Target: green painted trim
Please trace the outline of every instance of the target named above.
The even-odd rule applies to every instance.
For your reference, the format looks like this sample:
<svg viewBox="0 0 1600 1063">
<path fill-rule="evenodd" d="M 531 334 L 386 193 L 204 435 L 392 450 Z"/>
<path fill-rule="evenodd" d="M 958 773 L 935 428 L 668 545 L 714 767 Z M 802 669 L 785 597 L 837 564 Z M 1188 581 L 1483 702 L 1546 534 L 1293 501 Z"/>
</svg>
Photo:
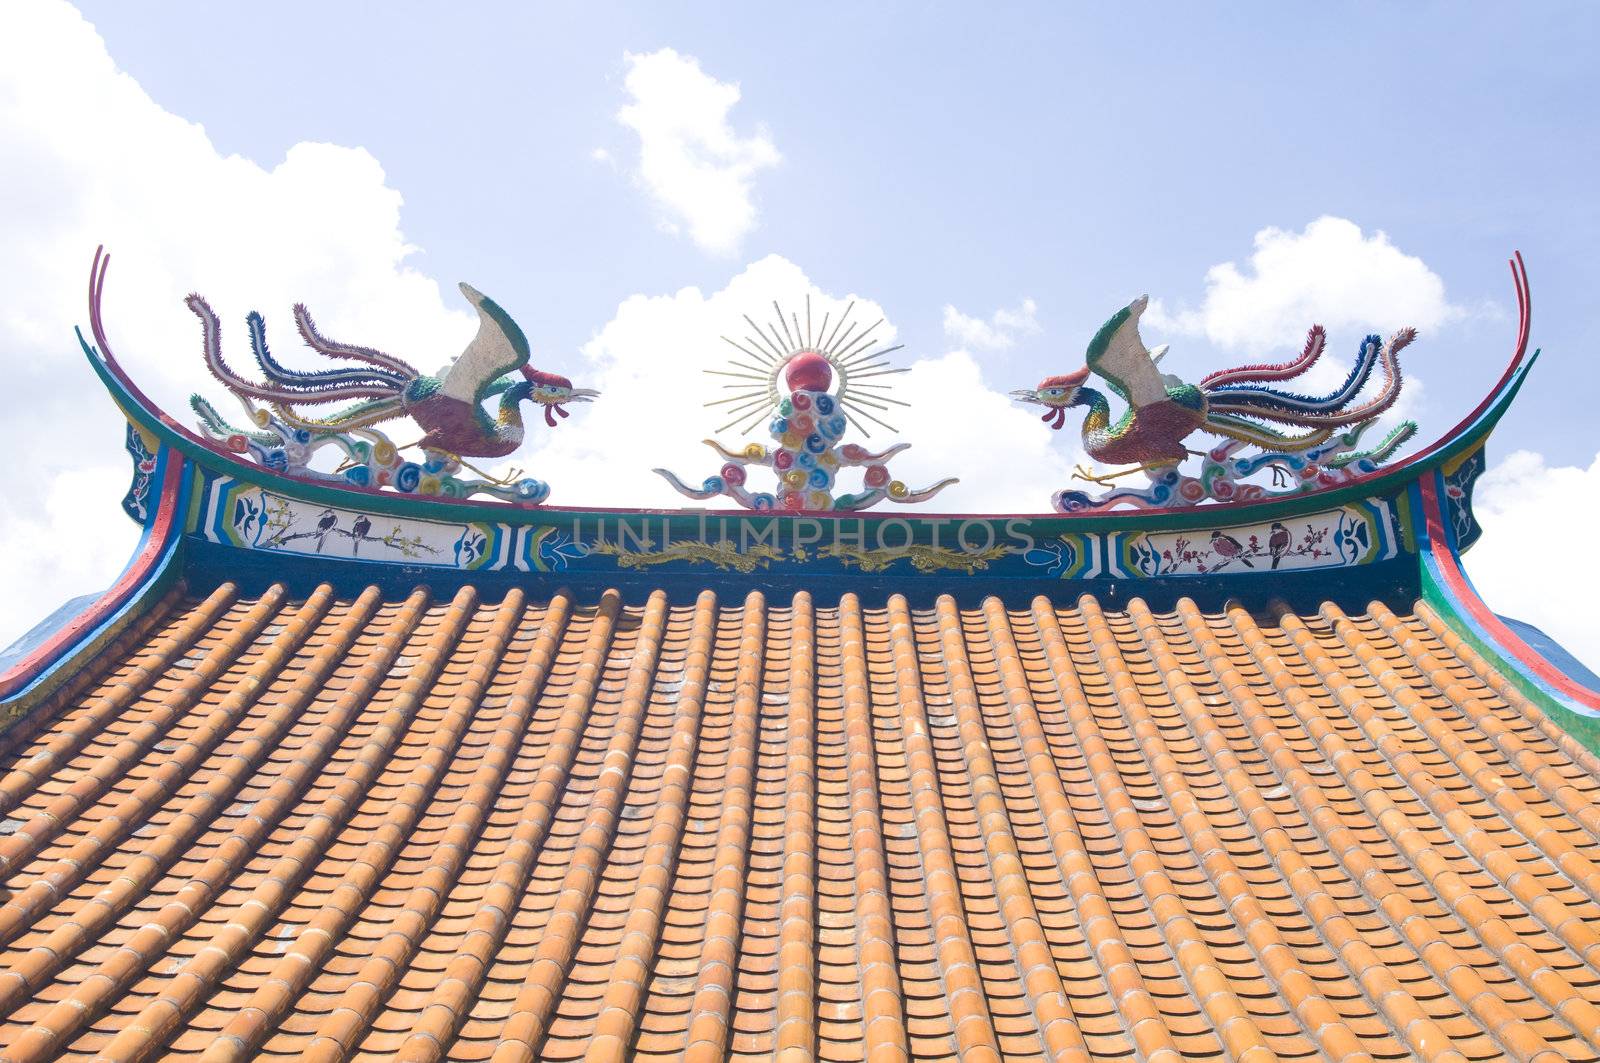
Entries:
<svg viewBox="0 0 1600 1063">
<path fill-rule="evenodd" d="M 1415 522 L 1416 516 L 1412 506 L 1411 493 L 1407 491 L 1396 497 L 1396 513 L 1399 530 L 1401 550 L 1406 553 L 1416 553 L 1418 549 L 1418 539 Z"/>
<path fill-rule="evenodd" d="M 1506 658 L 1493 646 L 1480 637 L 1475 628 L 1455 607 L 1453 597 L 1439 584 L 1426 564 L 1420 564 L 1423 599 L 1463 641 L 1470 645 L 1503 676 L 1568 734 L 1590 751 L 1600 755 L 1600 719 L 1577 713 L 1552 696 L 1523 671 L 1515 662 Z"/>
<path fill-rule="evenodd" d="M 203 494 L 204 478 L 199 468 L 191 464 L 187 469 L 186 474 L 190 477 L 188 510 L 183 519 L 183 531 L 186 533 L 197 526 L 202 511 L 206 501 Z"/>
</svg>

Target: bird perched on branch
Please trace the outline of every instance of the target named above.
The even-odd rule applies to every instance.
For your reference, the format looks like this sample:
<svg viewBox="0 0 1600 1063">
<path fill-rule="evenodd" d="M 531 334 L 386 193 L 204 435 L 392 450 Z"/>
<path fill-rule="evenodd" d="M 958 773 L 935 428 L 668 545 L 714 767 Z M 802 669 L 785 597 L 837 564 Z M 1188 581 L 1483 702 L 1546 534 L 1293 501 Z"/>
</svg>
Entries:
<svg viewBox="0 0 1600 1063">
<path fill-rule="evenodd" d="M 1243 544 L 1237 539 L 1219 530 L 1213 530 L 1210 537 L 1210 544 L 1214 552 L 1225 560 L 1216 567 L 1221 568 L 1229 561 L 1237 560 L 1247 567 L 1255 567 L 1247 555 Z"/>
<path fill-rule="evenodd" d="M 1291 544 L 1291 535 L 1285 526 L 1278 522 L 1272 522 L 1268 542 L 1268 547 L 1271 558 L 1271 569 L 1277 569 L 1283 557 L 1287 552 Z"/>
</svg>

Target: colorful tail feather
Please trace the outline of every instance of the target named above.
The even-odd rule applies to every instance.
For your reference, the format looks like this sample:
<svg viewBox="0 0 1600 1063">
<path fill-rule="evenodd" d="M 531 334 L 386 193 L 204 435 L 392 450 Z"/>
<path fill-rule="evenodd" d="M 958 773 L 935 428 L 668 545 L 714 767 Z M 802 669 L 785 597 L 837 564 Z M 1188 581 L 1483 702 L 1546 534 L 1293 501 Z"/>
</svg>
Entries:
<svg viewBox="0 0 1600 1063">
<path fill-rule="evenodd" d="M 1370 420 L 1390 408 L 1398 398 L 1403 384 L 1397 354 L 1415 338 L 1415 329 L 1402 329 L 1386 345 L 1376 336 L 1368 336 L 1363 344 L 1357 361 L 1340 387 L 1325 395 L 1309 396 L 1266 387 L 1255 381 L 1291 379 L 1304 373 L 1320 357 L 1324 342 L 1321 328 L 1313 328 L 1302 356 L 1294 361 L 1275 366 L 1246 367 L 1212 374 L 1201 384 L 1207 398 L 1208 422 L 1235 427 L 1245 418 L 1304 428 L 1334 428 Z M 1380 366 L 1385 380 L 1378 394 L 1361 405 L 1350 405 Z"/>
<path fill-rule="evenodd" d="M 263 401 L 277 403 L 322 403 L 352 398 L 383 398 L 395 395 L 400 390 L 390 382 L 344 383 L 318 383 L 310 385 L 276 381 L 267 385 L 258 384 L 241 376 L 230 368 L 223 359 L 220 342 L 220 323 L 215 313 L 203 297 L 192 293 L 185 301 L 202 322 L 204 352 L 208 368 L 221 382 L 236 393 Z"/>
<path fill-rule="evenodd" d="M 407 380 L 417 378 L 421 373 L 403 360 L 375 349 L 328 340 L 319 333 L 307 309 L 304 304 L 296 304 L 293 309 L 298 329 L 306 344 L 326 357 L 366 362 Z"/>
<path fill-rule="evenodd" d="M 1304 374 L 1319 360 L 1325 348 L 1326 336 L 1322 326 L 1314 325 L 1309 332 L 1307 341 L 1301 355 L 1288 362 L 1271 365 L 1253 365 L 1215 371 L 1202 379 L 1200 386 L 1205 392 L 1226 386 L 1250 382 L 1287 380 Z"/>
<path fill-rule="evenodd" d="M 272 355 L 266 341 L 264 319 L 259 312 L 253 311 L 246 317 L 251 345 L 257 364 L 271 384 L 287 388 L 301 388 L 313 391 L 346 385 L 389 387 L 402 390 L 410 378 L 384 368 L 352 367 L 310 372 L 295 370 L 278 363 Z"/>
<path fill-rule="evenodd" d="M 1334 455 L 1325 460 L 1325 464 L 1331 468 L 1340 468 L 1361 461 L 1369 461 L 1375 463 L 1382 463 L 1392 456 L 1396 450 L 1414 436 L 1418 428 L 1416 422 L 1407 420 L 1392 428 L 1377 445 L 1365 451 L 1354 451 Z"/>
<path fill-rule="evenodd" d="M 418 374 L 409 365 L 380 352 L 333 343 L 317 334 L 303 306 L 295 308 L 302 334 L 322 354 L 362 361 L 368 365 L 315 372 L 294 371 L 277 362 L 266 345 L 264 320 L 254 311 L 247 317 L 252 350 L 267 383 L 257 383 L 238 374 L 223 359 L 220 342 L 220 321 L 203 296 L 191 293 L 186 302 L 202 323 L 204 357 L 212 374 L 239 397 L 267 403 L 289 426 L 316 431 L 340 431 L 371 426 L 405 414 L 405 393 Z M 308 418 L 295 408 L 353 399 L 364 400 L 324 418 Z M 197 410 L 206 422 L 206 412 Z"/>
<path fill-rule="evenodd" d="M 1258 446 L 1265 450 L 1290 453 L 1306 450 L 1321 444 L 1332 436 L 1334 430 L 1329 427 L 1317 428 L 1304 435 L 1291 435 L 1276 428 L 1234 415 L 1207 411 L 1206 428 L 1223 437 Z"/>
<path fill-rule="evenodd" d="M 405 415 L 407 411 L 403 399 L 397 396 L 359 403 L 326 417 L 306 417 L 285 404 L 274 404 L 273 409 L 284 422 L 292 427 L 315 432 L 341 432 L 370 427 Z"/>
<path fill-rule="evenodd" d="M 264 445 L 279 443 L 279 437 L 272 433 L 259 431 L 253 428 L 239 428 L 228 422 L 212 404 L 200 394 L 191 395 L 190 406 L 197 416 L 204 431 L 214 438 L 227 438 L 233 436 L 242 436 Z"/>
</svg>

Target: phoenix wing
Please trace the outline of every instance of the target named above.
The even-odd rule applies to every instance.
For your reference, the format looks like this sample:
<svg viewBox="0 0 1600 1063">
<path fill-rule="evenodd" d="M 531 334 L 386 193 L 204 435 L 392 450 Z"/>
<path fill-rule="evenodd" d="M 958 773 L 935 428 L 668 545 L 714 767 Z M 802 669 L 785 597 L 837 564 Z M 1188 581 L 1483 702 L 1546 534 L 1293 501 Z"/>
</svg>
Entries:
<svg viewBox="0 0 1600 1063">
<path fill-rule="evenodd" d="M 466 283 L 461 283 L 458 287 L 479 312 L 479 328 L 474 338 L 441 376 L 441 393 L 468 403 L 478 403 L 489 385 L 504 375 L 527 365 L 530 357 L 529 344 L 520 327 L 497 303 Z"/>
<path fill-rule="evenodd" d="M 1106 322 L 1090 343 L 1086 356 L 1087 365 L 1092 372 L 1104 379 L 1136 408 L 1168 400 L 1165 380 L 1156 365 L 1156 355 L 1146 348 L 1138 332 L 1138 322 L 1148 303 L 1148 296 L 1141 296 Z"/>
</svg>

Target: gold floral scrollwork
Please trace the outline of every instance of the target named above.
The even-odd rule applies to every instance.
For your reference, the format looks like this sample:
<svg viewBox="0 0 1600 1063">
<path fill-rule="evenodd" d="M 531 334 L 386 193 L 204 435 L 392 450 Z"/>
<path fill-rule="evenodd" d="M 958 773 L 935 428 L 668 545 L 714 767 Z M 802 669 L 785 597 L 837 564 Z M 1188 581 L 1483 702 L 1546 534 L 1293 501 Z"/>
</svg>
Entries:
<svg viewBox="0 0 1600 1063">
<path fill-rule="evenodd" d="M 675 562 L 708 563 L 720 569 L 749 573 L 774 561 L 782 561 L 782 553 L 768 544 L 756 544 L 743 552 L 730 542 L 707 543 L 696 541 L 670 542 L 660 549 L 626 549 L 615 543 L 601 540 L 589 545 L 589 555 L 615 556 L 620 568 L 643 568 Z"/>
<path fill-rule="evenodd" d="M 838 558 L 845 566 L 854 566 L 867 573 L 883 572 L 898 561 L 909 559 L 916 570 L 925 573 L 950 570 L 965 571 L 968 575 L 989 567 L 989 563 L 1006 555 L 1009 548 L 1004 546 L 993 546 L 980 550 L 960 550 L 923 544 L 915 544 L 904 547 L 868 549 L 836 543 L 820 548 L 819 556 Z"/>
</svg>

